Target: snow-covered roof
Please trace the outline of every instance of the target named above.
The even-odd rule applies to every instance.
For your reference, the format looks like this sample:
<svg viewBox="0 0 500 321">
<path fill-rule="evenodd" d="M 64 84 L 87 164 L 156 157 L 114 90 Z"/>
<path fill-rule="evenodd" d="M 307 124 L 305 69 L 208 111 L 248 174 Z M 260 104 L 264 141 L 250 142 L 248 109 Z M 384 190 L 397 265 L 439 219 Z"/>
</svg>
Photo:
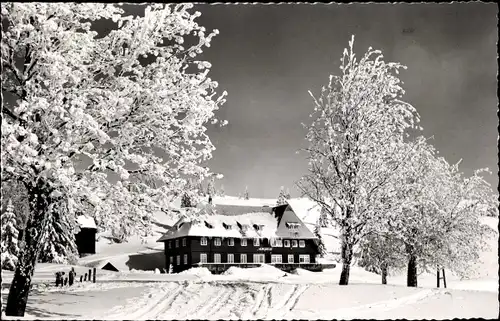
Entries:
<svg viewBox="0 0 500 321">
<path fill-rule="evenodd" d="M 181 219 L 158 240 L 159 241 L 186 236 L 228 237 L 241 238 L 267 238 L 276 237 L 277 221 L 275 217 L 269 213 L 247 213 L 249 214 L 237 215 L 202 215 L 192 220 L 186 219 Z"/>
<path fill-rule="evenodd" d="M 303 239 L 315 238 L 314 234 L 308 229 L 292 211 L 286 211 L 278 221 L 278 216 L 270 211 L 268 212 L 257 212 L 235 215 L 222 215 L 218 214 L 210 215 L 206 214 L 193 218 L 182 218 L 157 241 L 159 242 L 180 237 L 189 236 L 223 237 L 244 238 L 305 238 Z M 293 226 L 287 226 L 286 223 L 292 223 Z M 295 227 L 294 223 L 299 225 Z"/>
<path fill-rule="evenodd" d="M 321 214 L 321 206 L 316 202 L 308 198 L 292 198 L 294 199 L 287 200 L 287 202 L 293 210 L 296 215 L 305 223 L 314 225 L 318 220 Z M 341 209 L 337 206 L 336 206 L 337 210 Z"/>
<path fill-rule="evenodd" d="M 269 199 L 251 198 L 247 199 L 230 196 L 218 197 L 220 196 L 215 196 L 212 201 L 212 205 L 226 205 L 243 206 L 258 207 L 262 207 L 267 206 L 272 207 L 276 205 L 276 199 Z"/>
<path fill-rule="evenodd" d="M 295 198 L 286 201 L 290 206 L 299 219 L 301 219 L 304 223 L 315 224 L 319 218 L 321 213 L 321 206 L 315 202 L 307 198 Z"/>
<path fill-rule="evenodd" d="M 90 228 L 97 229 L 94 218 L 84 215 L 79 215 L 81 216 L 77 216 L 77 223 L 79 224 L 80 228 Z"/>
</svg>

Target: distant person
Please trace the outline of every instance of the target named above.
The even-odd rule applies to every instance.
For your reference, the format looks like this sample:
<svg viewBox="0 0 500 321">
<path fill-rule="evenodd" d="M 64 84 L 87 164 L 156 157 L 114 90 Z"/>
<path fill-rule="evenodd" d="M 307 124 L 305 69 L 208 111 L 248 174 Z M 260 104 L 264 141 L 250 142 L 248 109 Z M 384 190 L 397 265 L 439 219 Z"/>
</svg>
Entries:
<svg viewBox="0 0 500 321">
<path fill-rule="evenodd" d="M 72 286 L 73 285 L 76 274 L 75 269 L 74 271 L 74 267 L 72 267 L 70 272 L 69 273 L 69 286 Z"/>
<path fill-rule="evenodd" d="M 64 284 L 64 278 L 65 272 L 59 272 L 61 273 L 60 284 L 61 288 Z"/>
<path fill-rule="evenodd" d="M 68 277 L 65 277 L 64 280 L 64 286 L 67 286 L 68 282 Z"/>
<path fill-rule="evenodd" d="M 56 281 L 56 287 L 60 285 L 59 284 L 61 283 L 61 272 L 57 272 L 55 273 Z"/>
</svg>

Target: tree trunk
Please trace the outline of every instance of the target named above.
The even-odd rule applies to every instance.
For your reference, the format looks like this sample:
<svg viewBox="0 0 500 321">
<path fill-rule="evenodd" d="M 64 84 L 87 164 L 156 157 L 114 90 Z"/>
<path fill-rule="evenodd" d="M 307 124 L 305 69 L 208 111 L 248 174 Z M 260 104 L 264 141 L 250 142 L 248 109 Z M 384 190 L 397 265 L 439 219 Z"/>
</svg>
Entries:
<svg viewBox="0 0 500 321">
<path fill-rule="evenodd" d="M 382 263 L 381 268 L 382 284 L 387 284 L 387 278 L 388 270 L 387 263 Z"/>
<path fill-rule="evenodd" d="M 349 279 L 350 270 L 350 266 L 352 259 L 352 246 L 349 244 L 343 244 L 342 247 L 342 258 L 343 262 L 339 285 L 348 285 Z"/>
<path fill-rule="evenodd" d="M 410 254 L 409 258 L 407 276 L 407 286 L 410 287 L 417 287 L 417 259 L 416 255 L 412 254 Z"/>
<path fill-rule="evenodd" d="M 49 187 L 43 182 L 39 182 L 34 188 L 30 189 L 28 199 L 29 199 L 31 214 L 27 221 L 24 238 L 25 243 L 24 247 L 21 251 L 12 282 L 9 293 L 5 310 L 6 316 L 24 316 L 25 312 L 34 269 L 40 252 L 40 245 L 43 240 L 45 219 L 49 209 L 50 195 Z"/>
</svg>

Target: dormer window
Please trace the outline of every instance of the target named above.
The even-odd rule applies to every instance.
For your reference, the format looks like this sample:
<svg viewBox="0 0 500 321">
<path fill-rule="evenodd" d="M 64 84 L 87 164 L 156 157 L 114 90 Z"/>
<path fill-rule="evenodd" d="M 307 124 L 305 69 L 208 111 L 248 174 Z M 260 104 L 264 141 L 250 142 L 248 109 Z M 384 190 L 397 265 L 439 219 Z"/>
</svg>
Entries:
<svg viewBox="0 0 500 321">
<path fill-rule="evenodd" d="M 301 225 L 297 222 L 286 222 L 285 225 L 288 229 L 296 229 Z"/>
<path fill-rule="evenodd" d="M 177 228 L 178 229 L 180 229 L 184 224 L 184 222 L 183 222 L 179 224 Z"/>
<path fill-rule="evenodd" d="M 213 225 L 212 225 L 206 221 L 204 221 L 206 227 L 212 229 L 213 229 Z"/>
<path fill-rule="evenodd" d="M 231 230 L 232 228 L 232 226 L 225 223 L 223 223 L 223 227 L 227 230 Z"/>
<path fill-rule="evenodd" d="M 256 224 L 253 224 L 254 229 L 256 230 L 260 230 L 260 226 Z"/>
<path fill-rule="evenodd" d="M 237 225 L 239 229 L 243 231 L 247 231 L 249 226 L 245 224 L 240 224 L 242 223 L 237 222 Z"/>
</svg>

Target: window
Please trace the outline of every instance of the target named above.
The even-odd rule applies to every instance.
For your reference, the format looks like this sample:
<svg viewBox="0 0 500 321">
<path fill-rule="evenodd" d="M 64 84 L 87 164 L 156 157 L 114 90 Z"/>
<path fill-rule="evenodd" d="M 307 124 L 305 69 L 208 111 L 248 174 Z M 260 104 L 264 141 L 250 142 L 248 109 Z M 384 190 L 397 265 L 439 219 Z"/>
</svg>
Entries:
<svg viewBox="0 0 500 321">
<path fill-rule="evenodd" d="M 176 259 L 176 263 L 178 263 L 175 265 L 179 265 L 181 264 L 181 262 L 180 255 L 177 255 Z"/>
<path fill-rule="evenodd" d="M 284 247 L 290 247 L 290 240 L 284 240 Z"/>
<path fill-rule="evenodd" d="M 303 254 L 305 255 L 299 255 L 299 263 L 310 263 L 310 256 L 308 255 Z"/>
<path fill-rule="evenodd" d="M 234 246 L 234 239 L 233 238 L 229 238 L 228 241 L 228 246 Z"/>
<path fill-rule="evenodd" d="M 215 238 L 214 241 L 214 245 L 217 246 L 221 246 L 221 239 L 219 238 Z"/>
<path fill-rule="evenodd" d="M 231 230 L 232 228 L 232 226 L 228 224 L 224 223 L 223 222 L 223 227 L 227 230 Z"/>
<path fill-rule="evenodd" d="M 240 263 L 247 263 L 247 255 L 245 254 L 240 254 Z"/>
<path fill-rule="evenodd" d="M 241 246 L 247 246 L 247 239 L 242 239 L 240 240 Z"/>
<path fill-rule="evenodd" d="M 294 255 L 293 254 L 289 254 L 288 257 L 288 263 L 294 263 Z"/>
<path fill-rule="evenodd" d="M 253 241 L 253 245 L 256 246 L 260 246 L 260 240 L 257 238 L 256 237 Z"/>
<path fill-rule="evenodd" d="M 213 227 L 214 226 L 206 221 L 204 221 L 205 226 L 208 228 L 212 229 Z"/>
<path fill-rule="evenodd" d="M 187 266 L 188 262 L 188 255 L 186 254 L 184 254 L 184 264 L 186 264 Z"/>
<path fill-rule="evenodd" d="M 263 254 L 253 254 L 253 263 L 265 263 L 265 255 Z"/>
<path fill-rule="evenodd" d="M 281 239 L 271 239 L 271 247 L 281 247 L 283 246 L 282 241 Z"/>
<path fill-rule="evenodd" d="M 282 255 L 280 254 L 274 254 L 272 255 L 271 256 L 271 264 L 280 263 L 282 263 Z"/>
<path fill-rule="evenodd" d="M 172 241 L 169 241 L 168 244 L 168 248 L 171 249 L 172 247 Z"/>
<path fill-rule="evenodd" d="M 297 229 L 300 225 L 299 223 L 295 222 L 286 222 L 285 225 L 288 229 Z"/>
<path fill-rule="evenodd" d="M 292 240 L 292 247 L 297 247 L 298 245 L 298 244 L 297 240 Z"/>
<path fill-rule="evenodd" d="M 303 240 L 299 240 L 299 247 L 304 248 L 305 246 L 305 241 Z"/>
<path fill-rule="evenodd" d="M 178 248 L 179 246 L 179 241 L 177 238 L 175 241 L 175 247 Z"/>
<path fill-rule="evenodd" d="M 203 246 L 206 246 L 208 244 L 207 239 L 206 237 L 202 237 L 201 239 L 201 243 L 199 243 Z"/>
<path fill-rule="evenodd" d="M 182 246 L 185 247 L 187 243 L 186 238 L 183 238 L 182 241 Z"/>
<path fill-rule="evenodd" d="M 214 263 L 221 263 L 221 254 L 217 253 L 215 253 L 214 256 Z"/>
<path fill-rule="evenodd" d="M 207 254 L 205 253 L 201 253 L 200 256 L 200 263 L 207 263 Z"/>
<path fill-rule="evenodd" d="M 175 264 L 173 256 L 170 256 L 169 263 L 169 264 L 173 264 L 171 265 Z"/>
<path fill-rule="evenodd" d="M 227 254 L 227 263 L 234 263 L 234 254 Z"/>
</svg>

